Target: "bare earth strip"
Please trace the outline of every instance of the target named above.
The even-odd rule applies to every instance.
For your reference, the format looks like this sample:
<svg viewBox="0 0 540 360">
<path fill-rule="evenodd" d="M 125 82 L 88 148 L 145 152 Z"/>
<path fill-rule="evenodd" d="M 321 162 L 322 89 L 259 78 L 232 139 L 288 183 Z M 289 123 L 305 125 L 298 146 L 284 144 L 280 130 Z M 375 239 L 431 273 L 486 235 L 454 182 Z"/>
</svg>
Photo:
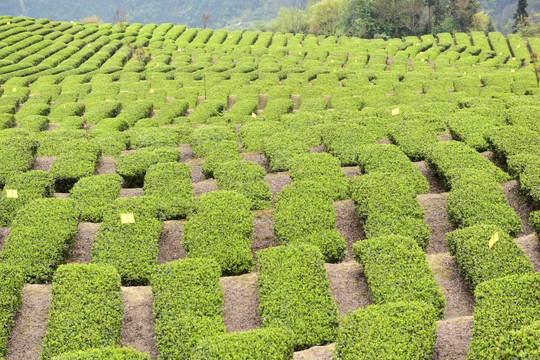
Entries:
<svg viewBox="0 0 540 360">
<path fill-rule="evenodd" d="M 251 273 L 238 276 L 222 277 L 220 280 L 223 293 L 223 308 L 225 325 L 227 332 L 245 331 L 258 328 L 261 324 L 259 313 L 259 305 L 257 279 L 257 273 Z"/>
<path fill-rule="evenodd" d="M 436 280 L 446 299 L 445 319 L 464 316 L 469 316 L 473 314 L 474 298 L 464 279 L 460 274 L 457 264 L 454 258 L 447 253 L 441 253 L 439 254 L 427 254 L 426 257 L 429 265 L 434 273 Z"/>
<path fill-rule="evenodd" d="M 336 212 L 335 227 L 344 237 L 347 243 L 347 253 L 344 260 L 348 261 L 353 259 L 353 244 L 359 240 L 366 238 L 364 232 L 361 222 L 356 213 L 356 209 L 354 203 L 351 199 L 347 200 L 339 201 L 333 204 Z"/>
<path fill-rule="evenodd" d="M 206 179 L 208 180 L 204 180 L 192 184 L 192 192 L 193 196 L 198 196 L 209 192 L 214 191 L 219 189 L 217 183 L 215 179 Z"/>
<path fill-rule="evenodd" d="M 202 157 L 200 158 L 194 158 L 186 160 L 185 163 L 191 167 L 192 172 L 191 176 L 192 180 L 192 183 L 196 183 L 204 180 L 204 177 L 202 171 L 202 166 L 204 162 L 204 158 Z"/>
<path fill-rule="evenodd" d="M 515 239 L 515 241 L 518 245 L 525 253 L 530 260 L 536 272 L 540 272 L 540 242 L 535 234 L 531 234 L 526 236 Z"/>
<path fill-rule="evenodd" d="M 431 194 L 438 193 L 442 193 L 446 191 L 445 187 L 441 181 L 429 168 L 429 167 L 425 161 L 418 162 L 414 162 L 414 164 L 422 174 L 427 179 L 429 187 L 429 193 Z"/>
<path fill-rule="evenodd" d="M 193 159 L 194 158 L 194 154 L 192 148 L 188 145 L 186 144 L 182 144 L 178 146 L 177 149 L 179 149 L 181 153 L 181 161 L 183 162 L 189 159 Z"/>
<path fill-rule="evenodd" d="M 52 293 L 52 289 L 51 285 L 42 285 L 28 284 L 24 286 L 22 293 L 22 304 L 15 318 L 15 323 L 10 336 L 7 346 L 7 353 L 6 360 L 35 360 L 39 359 L 43 340 L 47 329 L 47 323 L 51 301 Z"/>
<path fill-rule="evenodd" d="M 253 255 L 256 260 L 256 252 L 262 249 L 279 245 L 279 242 L 277 238 L 274 233 L 273 224 L 273 218 L 275 211 L 274 209 L 270 209 L 266 210 L 260 210 L 252 211 L 253 217 L 253 231 L 251 249 Z"/>
<path fill-rule="evenodd" d="M 342 167 L 342 170 L 345 174 L 347 178 L 347 179 L 351 179 L 353 177 L 361 176 L 362 174 L 358 166 L 352 166 L 350 167 Z"/>
<path fill-rule="evenodd" d="M 0 252 L 2 249 L 6 239 L 9 234 L 10 230 L 10 228 L 6 227 L 0 227 Z"/>
<path fill-rule="evenodd" d="M 93 244 L 94 239 L 98 232 L 101 224 L 99 223 L 82 222 L 78 224 L 77 232 L 75 238 L 75 242 L 68 257 L 67 262 L 70 263 L 89 263 L 91 258 L 91 251 Z"/>
<path fill-rule="evenodd" d="M 293 360 L 332 360 L 332 354 L 335 348 L 335 344 L 331 344 L 324 346 L 317 346 L 303 351 L 295 352 L 293 356 Z"/>
<path fill-rule="evenodd" d="M 262 151 L 250 151 L 252 152 L 247 152 L 239 154 L 244 158 L 244 160 L 256 163 L 264 168 L 267 173 L 269 170 L 269 163 L 267 159 Z"/>
<path fill-rule="evenodd" d="M 445 238 L 445 234 L 455 229 L 455 227 L 447 220 L 446 203 L 446 199 L 447 193 L 440 194 L 429 194 L 419 195 L 417 198 L 425 212 L 424 219 L 425 223 L 431 228 L 431 235 L 430 242 L 426 249 L 426 253 L 443 253 L 448 252 L 448 250 Z"/>
<path fill-rule="evenodd" d="M 99 161 L 99 164 L 96 172 L 98 175 L 101 174 L 115 174 L 116 172 L 115 167 L 117 160 L 117 158 L 108 156 L 102 156 Z"/>
<path fill-rule="evenodd" d="M 122 287 L 123 317 L 123 324 L 121 332 L 121 346 L 130 346 L 142 352 L 150 353 L 152 359 L 157 359 L 158 354 L 154 339 L 153 293 L 150 286 L 139 286 L 137 287 Z"/>
<path fill-rule="evenodd" d="M 371 300 L 366 280 L 363 269 L 359 264 L 354 261 L 349 261 L 344 263 L 334 264 L 325 263 L 325 266 L 330 284 L 331 291 L 338 308 L 340 315 L 365 307 L 371 304 Z"/>
<path fill-rule="evenodd" d="M 33 170 L 49 171 L 50 168 L 56 157 L 54 156 L 44 156 L 40 157 L 36 157 L 32 169 Z"/>
<path fill-rule="evenodd" d="M 532 234 L 533 231 L 530 225 L 529 218 L 530 214 L 534 209 L 533 205 L 527 201 L 527 198 L 519 192 L 519 185 L 516 180 L 512 180 L 502 184 L 503 191 L 507 199 L 509 205 L 511 206 L 521 219 L 523 224 L 522 229 L 520 236 L 524 236 Z"/>
<path fill-rule="evenodd" d="M 144 192 L 142 188 L 123 188 L 120 190 L 119 197 L 134 197 L 143 196 L 144 194 Z"/>
<path fill-rule="evenodd" d="M 437 323 L 436 337 L 437 337 L 433 352 L 432 360 L 465 360 L 469 349 L 469 345 L 471 338 L 473 323 L 473 316 L 465 316 L 444 320 Z"/>
<path fill-rule="evenodd" d="M 506 172 L 507 172 L 507 167 L 504 163 L 504 162 L 497 158 L 493 152 L 489 151 L 486 151 L 481 153 L 482 156 L 491 161 L 494 165 L 498 167 L 502 170 Z"/>
<path fill-rule="evenodd" d="M 292 183 L 292 179 L 290 177 L 288 172 L 278 172 L 276 173 L 270 173 L 265 176 L 265 181 L 269 184 L 271 192 L 273 196 L 272 205 L 274 202 L 275 196 L 288 184 Z"/>
<path fill-rule="evenodd" d="M 159 241 L 159 252 L 157 261 L 159 265 L 176 260 L 181 259 L 186 257 L 186 253 L 181 243 L 183 232 L 183 226 L 186 220 L 172 220 L 163 222 L 162 230 Z"/>
</svg>

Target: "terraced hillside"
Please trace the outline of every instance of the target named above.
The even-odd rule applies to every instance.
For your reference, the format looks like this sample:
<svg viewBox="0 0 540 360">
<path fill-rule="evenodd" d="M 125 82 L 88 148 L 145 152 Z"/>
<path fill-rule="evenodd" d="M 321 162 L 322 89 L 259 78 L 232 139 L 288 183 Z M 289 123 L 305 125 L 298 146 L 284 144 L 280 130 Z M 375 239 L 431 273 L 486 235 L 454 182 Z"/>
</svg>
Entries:
<svg viewBox="0 0 540 360">
<path fill-rule="evenodd" d="M 168 24 L 89 25 L 0 16 L 0 359 L 32 359 L 489 359 L 532 358 L 537 354 L 540 325 L 540 211 L 540 93 L 531 63 L 531 51 L 540 52 L 540 39 L 479 33 L 415 37 L 385 41 L 256 32 L 233 32 L 194 29 Z"/>
</svg>

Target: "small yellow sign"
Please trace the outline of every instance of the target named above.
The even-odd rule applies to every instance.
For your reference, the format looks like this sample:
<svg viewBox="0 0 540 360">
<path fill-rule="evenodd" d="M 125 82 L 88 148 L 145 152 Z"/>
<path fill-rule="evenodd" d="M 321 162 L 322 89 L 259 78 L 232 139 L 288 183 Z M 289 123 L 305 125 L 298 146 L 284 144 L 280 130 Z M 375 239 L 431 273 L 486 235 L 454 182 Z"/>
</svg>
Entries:
<svg viewBox="0 0 540 360">
<path fill-rule="evenodd" d="M 160 65 L 160 63 L 156 63 L 156 67 L 159 67 Z"/>
<path fill-rule="evenodd" d="M 6 197 L 14 199 L 14 198 L 18 198 L 18 193 L 16 189 L 6 189 Z"/>
<path fill-rule="evenodd" d="M 251 115 L 253 118 L 256 118 L 257 116 L 253 111 Z"/>
<path fill-rule="evenodd" d="M 392 109 L 392 115 L 398 115 L 399 113 L 399 108 L 395 108 L 397 109 Z"/>
<path fill-rule="evenodd" d="M 482 78 L 481 74 L 479 74 L 478 77 L 480 80 Z"/>
<path fill-rule="evenodd" d="M 150 90 L 150 93 L 154 93 L 154 89 L 152 87 Z"/>
<path fill-rule="evenodd" d="M 17 91 L 15 87 L 12 89 L 12 92 L 16 92 Z"/>
<path fill-rule="evenodd" d="M 498 232 L 495 232 L 492 236 L 489 241 L 489 248 L 491 249 L 494 245 L 497 241 L 498 243 L 499 238 L 498 236 Z"/>
<path fill-rule="evenodd" d="M 132 213 L 124 213 L 122 214 L 121 215 L 121 223 L 124 224 L 128 224 L 135 223 L 134 216 L 134 214 Z"/>
<path fill-rule="evenodd" d="M 501 52 L 499 52 L 499 56 L 502 56 L 504 54 Z"/>
<path fill-rule="evenodd" d="M 512 69 L 510 70 L 512 74 L 513 73 L 515 72 L 515 69 Z"/>
</svg>

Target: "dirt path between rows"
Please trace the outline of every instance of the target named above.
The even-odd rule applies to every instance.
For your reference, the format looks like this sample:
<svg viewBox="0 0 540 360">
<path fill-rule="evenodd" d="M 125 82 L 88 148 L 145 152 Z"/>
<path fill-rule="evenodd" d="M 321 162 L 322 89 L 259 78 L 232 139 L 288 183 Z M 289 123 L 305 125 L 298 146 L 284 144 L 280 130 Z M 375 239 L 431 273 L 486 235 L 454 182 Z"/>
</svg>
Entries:
<svg viewBox="0 0 540 360">
<path fill-rule="evenodd" d="M 186 220 L 172 220 L 163 222 L 162 231 L 160 236 L 158 245 L 159 251 L 157 260 L 158 264 L 162 264 L 184 258 L 186 257 L 186 253 L 181 243 L 183 232 L 183 227 Z"/>
<path fill-rule="evenodd" d="M 134 197 L 143 196 L 144 194 L 144 192 L 142 188 L 123 188 L 120 190 L 119 197 Z"/>
<path fill-rule="evenodd" d="M 191 167 L 192 173 L 191 175 L 192 183 L 196 183 L 204 180 L 204 176 L 202 170 L 202 166 L 204 162 L 204 157 L 200 157 L 202 158 L 192 158 L 185 161 L 185 164 L 189 165 Z"/>
<path fill-rule="evenodd" d="M 348 180 L 354 177 L 361 176 L 362 174 L 358 166 L 351 166 L 349 167 L 342 167 L 342 170 L 345 174 Z"/>
<path fill-rule="evenodd" d="M 288 172 L 279 172 L 275 173 L 270 173 L 265 176 L 265 181 L 269 184 L 271 192 L 273 196 L 272 201 L 272 206 L 274 206 L 275 196 L 288 184 L 292 183 L 292 179 L 290 177 Z"/>
<path fill-rule="evenodd" d="M 365 307 L 371 304 L 368 286 L 363 269 L 359 264 L 354 261 L 343 262 L 345 263 L 333 264 L 326 263 L 325 266 L 330 284 L 331 291 L 338 308 L 340 315 L 344 315 L 349 312 Z"/>
<path fill-rule="evenodd" d="M 84 263 L 88 264 L 91 259 L 91 251 L 93 244 L 94 239 L 98 232 L 101 224 L 99 223 L 82 222 L 78 224 L 77 232 L 75 238 L 75 242 L 72 247 L 69 255 L 67 261 L 69 263 Z"/>
<path fill-rule="evenodd" d="M 9 340 L 7 346 L 7 353 L 6 360 L 37 360 L 40 356 L 42 344 L 47 328 L 46 324 L 48 319 L 52 295 L 52 285 L 42 285 L 28 284 L 24 286 L 22 293 L 22 304 L 15 317 L 15 323 Z"/>
<path fill-rule="evenodd" d="M 10 230 L 10 228 L 6 227 L 0 227 L 0 251 L 1 251 L 5 242 L 5 241 L 9 234 Z"/>
<path fill-rule="evenodd" d="M 219 189 L 217 183 L 215 179 L 206 179 L 208 180 L 203 180 L 192 184 L 192 192 L 193 196 L 198 196 L 209 192 L 214 191 Z"/>
<path fill-rule="evenodd" d="M 262 249 L 275 246 L 279 246 L 279 241 L 274 233 L 273 224 L 273 217 L 275 213 L 275 209 L 270 209 L 266 210 L 260 210 L 252 211 L 253 217 L 253 231 L 251 249 L 255 262 L 256 260 L 256 252 Z"/>
<path fill-rule="evenodd" d="M 181 161 L 184 162 L 189 159 L 193 159 L 195 157 L 192 149 L 189 145 L 185 144 L 182 144 L 178 146 L 177 149 L 180 150 L 181 156 Z"/>
<path fill-rule="evenodd" d="M 421 161 L 419 162 L 415 162 L 413 163 L 422 174 L 427 179 L 429 187 L 429 194 L 435 194 L 442 193 L 447 191 L 445 187 L 441 181 L 429 168 L 429 167 L 425 161 Z"/>
<path fill-rule="evenodd" d="M 444 253 L 448 252 L 448 248 L 446 242 L 445 234 L 455 229 L 455 227 L 447 220 L 446 203 L 446 199 L 447 193 L 443 193 L 441 194 L 428 194 L 418 195 L 417 198 L 425 212 L 424 219 L 425 223 L 430 227 L 431 233 L 430 242 L 426 248 L 426 253 Z"/>
<path fill-rule="evenodd" d="M 154 338 L 153 296 L 151 287 L 147 286 L 139 286 L 137 287 L 122 287 L 123 317 L 123 324 L 121 332 L 121 346 L 125 347 L 130 346 L 142 352 L 150 353 L 152 360 L 157 359 L 158 354 Z"/>
<path fill-rule="evenodd" d="M 39 157 L 36 157 L 33 165 L 32 170 L 50 171 L 49 170 L 54 161 L 56 157 L 54 156 L 43 156 Z"/>
<path fill-rule="evenodd" d="M 535 234 L 531 234 L 526 236 L 515 239 L 515 241 L 518 245 L 525 253 L 525 254 L 530 260 L 536 272 L 540 272 L 540 242 Z"/>
<path fill-rule="evenodd" d="M 313 347 L 303 351 L 295 352 L 293 356 L 293 360 L 332 360 L 332 354 L 335 348 L 335 344 L 330 344 L 325 346 L 319 346 Z"/>
<path fill-rule="evenodd" d="M 244 160 L 256 163 L 264 168 L 266 172 L 269 172 L 269 162 L 262 151 L 250 151 L 252 152 L 247 152 L 239 154 L 243 157 Z"/>
<path fill-rule="evenodd" d="M 349 199 L 333 203 L 336 212 L 335 225 L 336 230 L 342 234 L 347 243 L 347 253 L 344 261 L 348 261 L 353 260 L 353 244 L 359 240 L 365 239 L 365 236 L 362 224 L 356 213 L 356 209 L 353 200 Z"/>
<path fill-rule="evenodd" d="M 257 272 L 237 276 L 225 277 L 220 278 L 221 287 L 223 292 L 223 309 L 225 325 L 227 332 L 247 331 L 248 330 L 259 328 L 261 324 L 259 313 L 259 304 L 257 280 Z"/>
<path fill-rule="evenodd" d="M 459 272 L 458 266 L 454 258 L 447 253 L 442 253 L 438 254 L 426 254 L 427 262 L 434 273 L 436 280 L 446 299 L 445 319 L 447 319 L 464 316 L 469 316 L 473 314 L 474 298 L 464 279 Z"/>
<path fill-rule="evenodd" d="M 100 175 L 101 174 L 115 174 L 116 172 L 115 165 L 116 167 L 117 158 L 108 156 L 101 156 L 99 160 L 99 164 L 97 169 L 96 174 Z"/>
<path fill-rule="evenodd" d="M 473 316 L 464 316 L 441 321 L 437 323 L 436 337 L 437 337 L 433 352 L 432 360 L 466 360 L 471 338 L 473 323 Z"/>
<path fill-rule="evenodd" d="M 508 204 L 510 205 L 522 220 L 522 231 L 519 236 L 525 236 L 534 233 L 530 225 L 529 218 L 531 212 L 535 210 L 532 204 L 528 202 L 526 197 L 520 193 L 519 183 L 515 180 L 512 180 L 505 183 L 501 184 L 505 196 L 506 196 Z"/>
</svg>

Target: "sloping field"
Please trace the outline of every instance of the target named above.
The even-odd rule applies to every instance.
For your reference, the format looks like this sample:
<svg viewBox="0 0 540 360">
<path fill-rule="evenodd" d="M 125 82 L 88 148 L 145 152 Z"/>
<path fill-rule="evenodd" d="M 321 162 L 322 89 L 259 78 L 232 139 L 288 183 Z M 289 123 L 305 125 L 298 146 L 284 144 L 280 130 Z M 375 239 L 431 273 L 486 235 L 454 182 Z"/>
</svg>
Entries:
<svg viewBox="0 0 540 360">
<path fill-rule="evenodd" d="M 0 357 L 7 360 L 158 359 L 534 359 L 540 348 L 540 244 L 540 93 L 530 54 L 540 51 L 540 39 L 478 33 L 369 40 L 274 33 L 192 29 L 172 24 L 89 25 L 0 16 Z"/>
</svg>

